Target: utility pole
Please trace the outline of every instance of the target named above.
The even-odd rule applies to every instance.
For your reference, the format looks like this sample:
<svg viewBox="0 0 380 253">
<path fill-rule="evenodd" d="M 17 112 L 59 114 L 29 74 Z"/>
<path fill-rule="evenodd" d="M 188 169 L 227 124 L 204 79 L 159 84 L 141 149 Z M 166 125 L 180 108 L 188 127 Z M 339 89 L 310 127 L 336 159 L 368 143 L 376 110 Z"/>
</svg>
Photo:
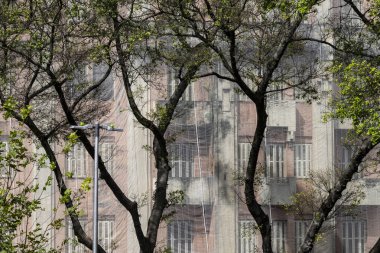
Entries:
<svg viewBox="0 0 380 253">
<path fill-rule="evenodd" d="M 97 247 L 98 243 L 98 176 L 98 167 L 99 145 L 99 129 L 103 129 L 107 131 L 116 131 L 121 132 L 124 130 L 112 127 L 114 126 L 99 124 L 98 122 L 94 124 L 88 124 L 83 126 L 79 126 L 73 125 L 69 127 L 72 129 L 84 130 L 91 129 L 95 129 L 94 154 L 94 160 L 93 183 L 93 245 L 92 249 L 93 253 L 98 253 Z"/>
</svg>

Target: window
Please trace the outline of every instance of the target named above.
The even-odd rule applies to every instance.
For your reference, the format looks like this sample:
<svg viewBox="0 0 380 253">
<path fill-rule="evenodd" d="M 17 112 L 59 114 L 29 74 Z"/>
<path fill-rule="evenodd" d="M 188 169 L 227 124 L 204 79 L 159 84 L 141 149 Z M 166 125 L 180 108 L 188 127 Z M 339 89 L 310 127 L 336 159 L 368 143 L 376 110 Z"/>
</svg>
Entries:
<svg viewBox="0 0 380 253">
<path fill-rule="evenodd" d="M 302 86 L 298 86 L 293 88 L 293 92 L 294 100 L 307 100 L 309 97 L 307 90 L 302 89 Z M 324 82 L 322 87 L 322 81 L 318 80 L 316 86 L 317 88 L 318 86 L 321 90 L 321 92 L 324 92 L 329 91 L 328 82 Z M 328 48 L 324 48 L 324 50 L 328 51 Z M 325 52 L 320 52 L 325 54 L 327 53 Z M 326 55 L 325 58 L 323 59 L 326 59 Z M 296 81 L 294 82 L 299 82 L 297 81 Z M 322 57 L 321 55 L 320 57 Z"/>
<path fill-rule="evenodd" d="M 352 157 L 352 149 L 349 147 L 342 146 L 341 150 L 340 151 L 340 159 L 338 159 L 338 167 L 342 169 L 346 169 L 349 164 Z"/>
<path fill-rule="evenodd" d="M 353 152 L 352 147 L 346 146 L 341 146 L 339 152 L 338 152 L 337 167 L 338 168 L 343 170 L 348 168 L 349 165 L 352 157 L 353 156 Z M 357 179 L 364 176 L 364 174 L 362 170 L 364 168 L 361 166 L 359 166 L 358 173 L 356 173 L 354 174 L 353 179 Z"/>
<path fill-rule="evenodd" d="M 72 148 L 67 157 L 67 170 L 72 173 L 73 173 L 73 177 L 85 177 L 86 175 L 86 158 L 85 151 L 83 145 L 79 144 L 75 144 Z"/>
<path fill-rule="evenodd" d="M 268 100 L 271 101 L 280 101 L 284 100 L 284 93 L 283 88 L 284 90 L 284 85 L 282 84 L 277 84 L 273 86 L 272 86 L 267 95 Z"/>
<path fill-rule="evenodd" d="M 68 81 L 67 91 L 67 95 L 68 99 L 74 99 L 78 97 L 85 89 L 87 85 L 87 81 L 86 66 L 87 65 L 83 64 L 81 66 L 73 71 L 73 75 L 72 80 Z"/>
<path fill-rule="evenodd" d="M 246 221 L 239 221 L 239 241 L 240 239 L 239 246 L 239 253 L 254 253 L 256 247 L 255 242 L 256 244 L 255 237 L 255 225 L 254 221 L 250 220 Z"/>
<path fill-rule="evenodd" d="M 113 246 L 114 228 L 114 221 L 112 220 L 101 220 L 99 221 L 98 222 L 98 235 L 99 243 L 104 249 L 107 253 L 109 253 L 113 252 L 114 244 Z"/>
<path fill-rule="evenodd" d="M 193 144 L 185 143 L 187 144 L 175 144 L 171 145 L 170 149 L 171 163 L 172 170 L 171 171 L 171 177 L 182 178 L 188 178 L 193 176 L 193 170 L 194 152 L 195 148 Z"/>
<path fill-rule="evenodd" d="M 96 89 L 95 95 L 98 99 L 106 101 L 112 99 L 114 94 L 113 84 L 114 84 L 112 76 L 112 73 L 110 73 L 100 86 Z M 93 69 L 93 80 L 94 84 L 98 82 L 104 78 L 104 76 L 107 72 L 109 66 L 108 65 L 104 63 L 99 63 L 101 64 L 94 64 Z"/>
<path fill-rule="evenodd" d="M 344 21 L 346 25 L 348 25 L 352 27 L 363 27 L 363 23 L 362 23 L 360 18 L 357 15 L 353 9 L 342 0 L 339 2 L 341 2 L 342 10 L 340 13 L 341 17 L 339 18 L 344 19 L 346 19 Z M 352 1 L 361 13 L 365 13 L 363 6 L 363 1 L 355 0 Z"/>
<path fill-rule="evenodd" d="M 113 252 L 114 244 L 113 246 L 114 226 L 114 220 L 98 220 L 98 237 L 99 243 L 107 253 Z M 74 234 L 74 232 L 71 220 L 67 220 L 67 237 L 68 241 L 66 249 L 67 249 L 67 253 L 83 253 L 87 252 L 86 247 L 78 242 L 77 238 Z M 80 222 L 84 230 L 88 222 L 86 220 L 82 219 Z"/>
<path fill-rule="evenodd" d="M 79 243 L 77 238 L 74 233 L 73 226 L 71 220 L 68 219 L 67 222 L 66 231 L 68 242 L 66 248 L 67 249 L 66 252 L 69 253 L 85 253 L 85 246 Z M 86 221 L 85 220 L 80 220 L 80 224 L 81 224 L 84 230 L 86 223 Z"/>
<path fill-rule="evenodd" d="M 271 178 L 284 177 L 284 153 L 283 155 L 284 149 L 284 145 L 282 144 L 271 144 L 266 146 L 266 158 L 267 172 L 267 176 Z"/>
<path fill-rule="evenodd" d="M 245 171 L 245 169 L 248 163 L 250 151 L 251 149 L 251 143 L 239 143 L 238 146 L 238 156 L 239 160 L 238 161 L 239 171 Z"/>
<path fill-rule="evenodd" d="M 343 253 L 364 253 L 364 246 L 366 239 L 366 222 L 361 220 L 349 220 L 347 221 L 343 221 L 342 225 L 343 229 L 343 237 L 342 235 L 343 243 L 342 242 L 343 249 Z"/>
<path fill-rule="evenodd" d="M 310 223 L 312 221 L 308 220 L 296 220 L 295 223 L 295 243 L 296 243 L 295 247 L 298 252 L 298 249 L 301 245 L 303 242 L 307 231 Z"/>
<path fill-rule="evenodd" d="M 167 73 L 168 79 L 168 96 L 170 96 L 173 94 L 179 83 L 179 80 L 177 79 L 175 70 L 173 69 L 168 68 L 168 75 Z M 193 89 L 192 85 L 189 85 L 186 89 L 184 93 L 182 95 L 181 100 L 186 101 L 192 101 L 192 89 Z"/>
<path fill-rule="evenodd" d="M 173 221 L 168 225 L 167 232 L 167 247 L 170 248 L 172 253 L 191 253 L 192 251 L 192 222 L 190 221 Z"/>
<path fill-rule="evenodd" d="M 296 144 L 295 147 L 295 173 L 297 177 L 304 178 L 308 177 L 311 165 L 311 144 Z"/>
<path fill-rule="evenodd" d="M 287 221 L 273 221 L 272 224 L 272 239 L 273 237 L 272 244 L 273 252 L 276 253 L 284 253 L 285 251 L 286 230 L 287 229 L 286 222 Z"/>
<path fill-rule="evenodd" d="M 99 152 L 102 159 L 109 173 L 112 175 L 114 167 L 114 161 L 113 161 L 115 145 L 111 142 L 103 142 L 105 143 L 101 143 L 99 147 Z"/>
<path fill-rule="evenodd" d="M 10 172 L 9 167 L 5 161 L 6 160 L 2 160 L 0 166 L 0 178 L 6 178 L 10 176 Z M 3 141 L 3 142 L 0 143 L 0 150 L 2 159 L 5 159 L 5 157 L 7 154 L 9 150 L 9 147 L 8 142 Z"/>
</svg>

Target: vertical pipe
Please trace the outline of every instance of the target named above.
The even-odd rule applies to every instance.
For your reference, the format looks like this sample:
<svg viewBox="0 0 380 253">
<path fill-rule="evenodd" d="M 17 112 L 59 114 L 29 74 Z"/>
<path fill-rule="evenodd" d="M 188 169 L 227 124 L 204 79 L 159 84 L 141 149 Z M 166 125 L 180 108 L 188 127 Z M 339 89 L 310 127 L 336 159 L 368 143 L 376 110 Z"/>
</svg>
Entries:
<svg viewBox="0 0 380 253">
<path fill-rule="evenodd" d="M 93 252 L 96 253 L 98 252 L 97 248 L 98 242 L 98 156 L 99 136 L 99 123 L 95 123 L 95 139 L 94 160 L 94 174 L 93 181 L 94 179 L 93 186 Z"/>
</svg>

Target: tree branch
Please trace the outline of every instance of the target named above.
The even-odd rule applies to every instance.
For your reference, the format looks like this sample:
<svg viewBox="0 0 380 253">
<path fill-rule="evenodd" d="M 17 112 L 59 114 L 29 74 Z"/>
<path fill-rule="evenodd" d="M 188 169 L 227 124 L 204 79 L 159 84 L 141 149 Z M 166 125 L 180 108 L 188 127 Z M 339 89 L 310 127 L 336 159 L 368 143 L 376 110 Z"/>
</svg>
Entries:
<svg viewBox="0 0 380 253">
<path fill-rule="evenodd" d="M 111 72 L 112 68 L 113 67 L 109 66 L 106 72 L 100 80 L 93 85 L 92 85 L 86 89 L 83 93 L 78 96 L 70 107 L 69 109 L 72 113 L 74 111 L 79 102 L 83 100 L 89 93 L 96 89 L 107 79 Z"/>
<path fill-rule="evenodd" d="M 213 71 L 214 72 L 205 73 L 207 74 L 197 75 L 193 77 L 196 78 L 202 78 L 211 76 L 215 76 L 220 79 L 226 80 L 231 82 L 235 82 L 235 79 L 225 76 L 222 75 L 218 73 Z"/>
<path fill-rule="evenodd" d="M 60 166 L 50 145 L 46 137 L 40 130 L 29 116 L 24 119 L 17 113 L 12 110 L 10 112 L 15 119 L 24 124 L 30 129 L 40 142 L 46 153 L 49 159 L 54 165 L 55 167 L 53 171 L 55 176 L 59 191 L 61 196 L 65 196 L 66 191 L 68 189 L 64 182 L 63 175 L 61 171 Z M 79 221 L 78 216 L 75 212 L 68 212 L 71 219 L 73 226 L 74 234 L 78 237 L 78 241 L 86 246 L 87 248 L 92 249 L 92 241 L 90 237 L 88 237 Z M 70 195 L 65 203 L 66 209 L 69 210 L 73 208 L 73 202 Z M 0 98 L 1 104 L 4 104 L 5 98 L 0 90 Z M 99 253 L 106 253 L 104 249 L 98 244 Z"/>
<path fill-rule="evenodd" d="M 302 41 L 310 41 L 327 45 L 331 47 L 333 49 L 340 52 L 345 53 L 354 54 L 352 55 L 367 57 L 373 59 L 379 57 L 379 55 L 372 55 L 364 53 L 360 53 L 351 51 L 349 51 L 339 48 L 331 43 L 327 41 L 319 39 L 311 38 L 296 38 L 291 40 L 293 41 L 291 42 Z"/>
<path fill-rule="evenodd" d="M 311 252 L 314 246 L 314 242 L 317 235 L 322 227 L 323 224 L 326 220 L 329 214 L 333 209 L 338 200 L 341 198 L 343 192 L 346 188 L 348 183 L 352 180 L 353 175 L 358 172 L 358 169 L 363 160 L 367 155 L 378 143 L 372 143 L 369 139 L 362 144 L 357 153 L 353 156 L 347 169 L 346 169 L 337 183 L 322 203 L 318 211 L 314 213 L 314 217 L 303 242 L 299 249 L 299 253 L 306 253 Z"/>
<path fill-rule="evenodd" d="M 344 0 L 347 4 L 351 6 L 351 7 L 358 16 L 362 21 L 364 24 L 373 29 L 376 30 L 376 26 L 361 12 L 352 0 Z"/>
<path fill-rule="evenodd" d="M 133 93 L 128 75 L 128 69 L 124 59 L 124 56 L 120 38 L 120 25 L 116 18 L 113 18 L 113 22 L 114 26 L 115 34 L 116 49 L 118 56 L 118 62 L 121 68 L 123 83 L 126 91 L 129 104 L 134 115 L 140 124 L 147 128 L 151 130 L 154 135 L 161 140 L 164 139 L 163 135 L 160 131 L 158 127 L 154 123 L 154 122 L 144 117 L 137 105 Z"/>
</svg>

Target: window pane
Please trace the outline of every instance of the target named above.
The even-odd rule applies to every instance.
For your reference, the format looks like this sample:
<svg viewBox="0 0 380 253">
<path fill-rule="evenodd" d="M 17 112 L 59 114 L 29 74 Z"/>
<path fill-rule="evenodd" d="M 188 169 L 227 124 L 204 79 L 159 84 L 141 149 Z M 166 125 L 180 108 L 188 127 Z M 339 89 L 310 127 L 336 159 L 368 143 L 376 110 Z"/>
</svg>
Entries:
<svg viewBox="0 0 380 253">
<path fill-rule="evenodd" d="M 188 178 L 193 176 L 194 153 L 195 145 L 190 143 L 183 143 L 179 144 L 172 144 L 169 149 L 170 163 L 172 168 L 171 177 L 184 178 Z"/>
<path fill-rule="evenodd" d="M 342 238 L 343 252 L 350 253 L 364 253 L 365 233 L 365 221 L 355 220 L 351 220 L 347 221 L 342 222 Z"/>
<path fill-rule="evenodd" d="M 272 230 L 273 242 L 272 249 L 273 247 L 273 252 L 277 253 L 281 253 L 285 251 L 285 247 L 286 231 L 286 221 L 273 221 L 272 224 Z"/>
<path fill-rule="evenodd" d="M 239 221 L 239 241 L 240 239 L 239 248 L 239 252 L 242 253 L 249 253 L 254 252 L 255 247 L 255 230 L 254 221 L 250 220 L 246 221 Z"/>
<path fill-rule="evenodd" d="M 295 173 L 297 177 L 308 177 L 309 175 L 310 168 L 311 164 L 311 144 L 296 144 L 295 147 Z"/>
<path fill-rule="evenodd" d="M 112 252 L 112 248 L 113 236 L 115 234 L 113 230 L 114 228 L 114 224 L 113 226 L 114 221 L 112 220 L 100 220 L 102 221 L 98 221 L 98 230 L 99 244 L 104 248 L 106 252 Z"/>
<path fill-rule="evenodd" d="M 170 247 L 172 253 L 191 253 L 192 233 L 192 222 L 190 221 L 172 221 L 169 225 L 168 223 L 167 232 L 167 246 Z"/>
<path fill-rule="evenodd" d="M 86 175 L 86 154 L 85 156 L 86 151 L 84 149 L 83 145 L 79 144 L 75 144 L 72 148 L 67 157 L 67 170 L 73 173 L 73 177 L 85 177 Z"/>
<path fill-rule="evenodd" d="M 267 175 L 270 177 L 284 177 L 283 167 L 284 163 L 283 145 L 281 144 L 271 144 L 267 146 L 266 151 L 267 171 Z"/>
<path fill-rule="evenodd" d="M 67 221 L 66 230 L 66 237 L 68 240 L 68 242 L 66 248 L 66 252 L 69 253 L 84 253 L 85 251 L 85 246 L 79 243 L 77 238 L 74 234 L 73 226 L 72 225 L 71 220 L 68 219 Z M 84 230 L 87 222 L 84 220 L 80 220 L 80 223 L 82 226 Z"/>
</svg>

